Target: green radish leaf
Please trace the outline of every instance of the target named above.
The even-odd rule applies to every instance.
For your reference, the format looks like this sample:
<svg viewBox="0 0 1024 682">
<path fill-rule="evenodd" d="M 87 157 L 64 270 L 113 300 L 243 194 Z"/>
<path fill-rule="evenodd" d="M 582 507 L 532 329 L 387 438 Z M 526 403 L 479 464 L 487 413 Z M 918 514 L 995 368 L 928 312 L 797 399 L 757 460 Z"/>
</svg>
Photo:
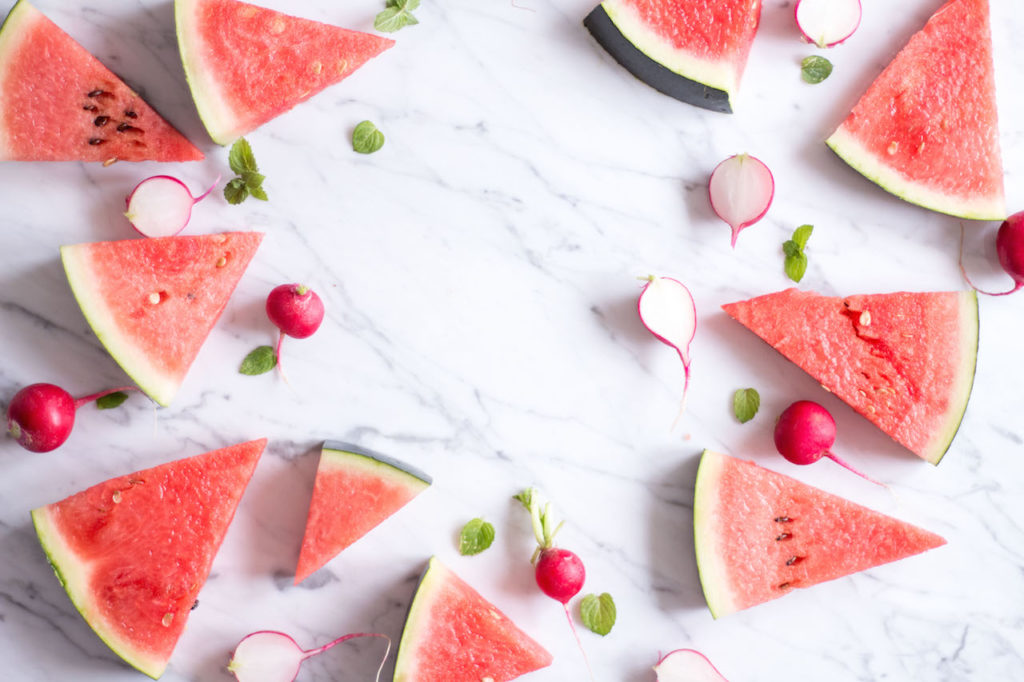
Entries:
<svg viewBox="0 0 1024 682">
<path fill-rule="evenodd" d="M 482 518 L 475 518 L 467 523 L 463 528 L 460 535 L 460 543 L 459 550 L 461 555 L 466 556 L 479 554 L 490 547 L 495 537 L 495 530 L 493 525 Z"/>
<path fill-rule="evenodd" d="M 359 153 L 368 154 L 378 151 L 383 145 L 385 140 L 384 136 L 371 121 L 366 120 L 359 123 L 353 131 L 352 138 L 353 150 Z"/>
<path fill-rule="evenodd" d="M 801 63 L 801 72 L 802 78 L 806 83 L 817 84 L 828 78 L 832 72 L 833 68 L 832 62 L 825 58 L 817 55 L 813 55 L 803 59 Z"/>
<path fill-rule="evenodd" d="M 613 599 L 609 593 L 602 593 L 601 595 L 587 594 L 580 603 L 580 616 L 584 625 L 597 634 L 604 636 L 610 633 L 616 621 L 617 612 Z"/>
<path fill-rule="evenodd" d="M 760 397 L 758 391 L 753 388 L 747 388 L 743 389 L 739 389 L 734 393 L 733 400 L 733 408 L 735 416 L 741 423 L 745 423 L 753 419 L 759 410 L 760 402 Z"/>
<path fill-rule="evenodd" d="M 239 369 L 240 373 L 246 375 L 259 375 L 270 371 L 277 365 L 277 358 L 273 347 L 269 346 L 260 346 L 249 353 L 244 359 Z"/>
<path fill-rule="evenodd" d="M 227 183 L 224 189 L 224 194 L 225 198 L 230 204 L 235 205 L 239 204 L 245 200 L 249 195 L 249 191 L 246 186 L 244 181 L 241 177 L 236 177 Z"/>
<path fill-rule="evenodd" d="M 110 409 L 118 407 L 126 401 L 129 395 L 121 390 L 101 397 L 96 400 L 96 405 L 98 409 Z"/>
<path fill-rule="evenodd" d="M 229 153 L 229 165 L 232 171 L 239 175 L 248 172 L 258 172 L 258 167 L 250 145 L 244 138 L 240 138 L 233 143 Z"/>
</svg>

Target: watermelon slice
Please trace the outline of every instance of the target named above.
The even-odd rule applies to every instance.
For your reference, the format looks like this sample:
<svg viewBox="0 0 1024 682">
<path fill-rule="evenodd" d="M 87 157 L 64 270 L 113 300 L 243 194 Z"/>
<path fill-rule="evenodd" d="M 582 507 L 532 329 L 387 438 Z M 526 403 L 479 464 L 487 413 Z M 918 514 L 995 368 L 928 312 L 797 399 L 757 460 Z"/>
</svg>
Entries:
<svg viewBox="0 0 1024 682">
<path fill-rule="evenodd" d="M 702 587 L 712 615 L 716 618 L 783 596 L 794 589 L 807 587 L 930 550 L 946 542 L 939 536 L 754 464 L 707 450 L 703 454 L 697 474 L 694 503 L 695 550 Z"/>
<path fill-rule="evenodd" d="M 584 24 L 601 46 L 633 75 L 650 86 L 681 101 L 714 111 L 730 113 L 760 20 L 761 0 L 605 0 L 585 18 Z"/>
<path fill-rule="evenodd" d="M 394 682 L 446 682 L 476 680 L 507 681 L 552 664 L 552 655 L 521 630 L 504 614 L 434 557 L 421 580 L 407 617 L 396 660 Z"/>
<path fill-rule="evenodd" d="M 975 292 L 900 293 L 831 297 L 792 289 L 722 306 L 724 310 L 905 447 L 935 465 L 949 448 L 961 422 L 973 387 L 978 345 L 978 306 Z"/>
<path fill-rule="evenodd" d="M 431 477 L 392 458 L 344 443 L 326 442 L 322 448 L 295 578 L 296 585 L 409 502 L 432 483 Z"/>
<path fill-rule="evenodd" d="M 113 357 L 146 394 L 160 405 L 169 405 L 206 338 L 219 317 L 262 239 L 263 234 L 234 232 L 199 236 L 181 236 L 80 244 L 61 247 L 61 255 L 71 288 L 86 318 L 101 341 Z"/>
<path fill-rule="evenodd" d="M 837 130 L 826 143 L 852 167 L 887 190 L 912 203 L 950 215 L 985 220 L 1003 220 L 1006 216 L 997 114 L 988 0 L 952 0 L 939 9 L 878 77 Z"/>
<path fill-rule="evenodd" d="M 393 40 L 296 17 L 234 0 L 174 0 L 178 41 L 186 76 L 201 119 L 215 142 L 225 145 L 290 109 L 327 87 L 344 79 L 370 59 L 392 46 Z"/>
<path fill-rule="evenodd" d="M 0 31 L 0 160 L 47 161 L 98 161 L 108 163 L 119 160 L 191 161 L 204 159 L 203 154 L 161 117 L 121 80 L 26 0 L 19 0 L 9 13 Z"/>
<path fill-rule="evenodd" d="M 40 541 L 61 584 L 84 619 L 103 641 L 129 664 L 155 679 L 162 674 L 207 578 L 215 556 L 266 443 L 265 439 L 244 443 L 108 480 L 62 500 L 30 512 Z"/>
</svg>

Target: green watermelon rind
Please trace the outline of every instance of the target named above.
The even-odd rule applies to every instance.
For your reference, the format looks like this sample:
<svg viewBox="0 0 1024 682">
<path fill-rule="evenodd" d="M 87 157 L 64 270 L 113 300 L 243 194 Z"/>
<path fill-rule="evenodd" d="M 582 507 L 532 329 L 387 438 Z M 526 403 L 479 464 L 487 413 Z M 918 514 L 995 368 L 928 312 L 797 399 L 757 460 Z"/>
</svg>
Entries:
<svg viewBox="0 0 1024 682">
<path fill-rule="evenodd" d="M 202 68 L 202 47 L 196 26 L 195 15 L 199 0 L 174 0 L 176 32 L 180 55 L 186 79 L 200 118 L 212 140 L 219 145 L 229 145 L 243 134 L 237 115 L 233 112 L 215 78 Z"/>
<path fill-rule="evenodd" d="M 158 679 L 165 670 L 167 662 L 161 659 L 148 658 L 140 652 L 135 651 L 130 642 L 119 637 L 112 631 L 104 626 L 102 619 L 96 617 L 89 605 L 90 601 L 87 589 L 89 577 L 84 566 L 69 547 L 51 520 L 46 506 L 31 510 L 31 516 L 39 541 L 58 580 L 79 613 L 101 640 L 115 653 L 134 668 L 154 679 Z"/>
<path fill-rule="evenodd" d="M 73 294 L 90 326 L 108 352 L 143 392 L 164 408 L 170 404 L 180 385 L 179 380 L 161 372 L 150 363 L 143 352 L 125 337 L 117 333 L 117 324 L 109 310 L 101 303 L 102 299 L 91 290 L 90 283 L 96 281 L 90 269 L 88 256 L 90 244 L 62 245 L 60 251 L 63 266 Z"/>
<path fill-rule="evenodd" d="M 887 191 L 908 202 L 937 212 L 966 219 L 979 220 L 1002 220 L 1006 218 L 1005 200 L 1001 195 L 971 199 L 950 195 L 909 179 L 894 167 L 865 147 L 861 141 L 841 125 L 825 142 L 846 163 L 865 177 Z"/>
<path fill-rule="evenodd" d="M 408 612 L 396 655 L 393 682 L 407 682 L 410 670 L 415 671 L 415 660 L 411 663 L 407 662 L 408 658 L 415 656 L 415 652 L 409 653 L 420 643 L 415 640 L 420 638 L 424 623 L 428 620 L 434 601 L 440 592 L 433 587 L 445 579 L 448 569 L 435 557 L 431 557 L 426 568 L 421 576 Z"/>
<path fill-rule="evenodd" d="M 663 40 L 648 26 L 631 6 L 621 0 L 606 0 L 600 5 L 618 30 L 634 47 L 655 62 L 669 70 L 685 78 L 726 93 L 730 102 L 738 90 L 740 74 L 733 64 L 726 61 L 714 61 L 700 58 L 684 50 L 677 49 Z"/>
<path fill-rule="evenodd" d="M 950 392 L 950 407 L 947 413 L 945 426 L 937 430 L 933 439 L 919 454 L 928 462 L 937 465 L 948 451 L 964 419 L 975 379 L 980 336 L 980 320 L 977 293 L 973 290 L 961 292 L 960 314 L 961 356 L 956 366 L 960 368 Z"/>
<path fill-rule="evenodd" d="M 693 510 L 694 540 L 699 579 L 712 617 L 716 619 L 737 610 L 735 597 L 730 594 L 725 580 L 720 578 L 728 575 L 728 570 L 718 546 L 717 539 L 718 535 L 711 526 L 711 520 L 717 517 L 717 497 L 714 493 L 718 488 L 717 483 L 725 466 L 725 459 L 719 454 L 709 450 L 703 450 L 696 477 Z"/>
<path fill-rule="evenodd" d="M 339 465 L 344 462 L 348 466 L 358 466 L 411 488 L 421 491 L 432 484 L 432 476 L 404 462 L 361 446 L 339 441 L 325 441 L 322 447 L 322 457 L 326 457 L 331 463 Z"/>
<path fill-rule="evenodd" d="M 4 21 L 0 26 L 0 65 L 9 64 L 11 60 L 8 56 L 16 53 L 24 39 L 30 33 L 22 28 L 25 24 L 30 24 L 37 15 L 37 12 L 33 12 L 34 8 L 25 0 L 18 0 L 9 12 Z M 4 143 L 8 136 L 4 131 L 0 130 L 0 160 L 11 157 L 10 151 Z M 7 77 L 4 69 L 0 66 L 0 93 L 5 91 L 4 85 Z"/>
</svg>

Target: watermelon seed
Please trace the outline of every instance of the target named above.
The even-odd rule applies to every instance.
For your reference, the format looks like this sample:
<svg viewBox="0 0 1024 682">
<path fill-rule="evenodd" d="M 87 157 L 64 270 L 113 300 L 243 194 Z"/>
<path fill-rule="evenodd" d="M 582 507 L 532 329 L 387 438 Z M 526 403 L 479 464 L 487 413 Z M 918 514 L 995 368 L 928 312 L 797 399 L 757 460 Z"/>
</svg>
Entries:
<svg viewBox="0 0 1024 682">
<path fill-rule="evenodd" d="M 104 167 L 108 167 L 112 165 L 118 161 L 118 157 L 111 157 L 103 162 L 102 165 Z"/>
<path fill-rule="evenodd" d="M 106 115 L 102 115 L 95 118 L 93 122 L 96 127 L 101 127 L 106 125 L 109 121 L 110 117 Z"/>
<path fill-rule="evenodd" d="M 92 146 L 97 146 L 102 144 L 106 141 L 105 140 L 101 138 L 91 138 L 88 140 L 88 144 Z"/>
<path fill-rule="evenodd" d="M 785 589 L 791 587 L 791 583 L 789 582 L 783 582 L 777 586 L 777 589 Z"/>
<path fill-rule="evenodd" d="M 870 326 L 871 322 L 871 315 L 869 311 L 865 310 L 861 314 L 859 318 L 859 323 L 864 326 Z"/>
<path fill-rule="evenodd" d="M 87 93 L 87 97 L 92 98 L 99 97 L 97 96 L 101 95 L 104 91 L 100 89 L 90 91 L 91 92 Z"/>
<path fill-rule="evenodd" d="M 788 523 L 792 521 L 791 517 L 785 516 L 775 517 L 774 521 L 778 523 Z"/>
<path fill-rule="evenodd" d="M 123 113 L 126 117 L 134 119 L 138 116 L 136 112 L 131 110 L 128 110 Z"/>
<path fill-rule="evenodd" d="M 118 133 L 130 132 L 134 133 L 136 132 L 140 133 L 144 131 L 126 122 L 121 122 L 116 129 Z"/>
<path fill-rule="evenodd" d="M 796 556 L 794 555 L 785 562 L 787 566 L 791 566 L 796 564 L 802 561 L 805 557 Z"/>
<path fill-rule="evenodd" d="M 896 154 L 899 148 L 899 141 L 894 141 L 890 143 L 887 149 L 887 153 L 890 155 Z"/>
<path fill-rule="evenodd" d="M 199 601 L 200 600 L 196 599 L 190 609 L 191 610 L 195 610 L 199 605 Z"/>
<path fill-rule="evenodd" d="M 216 265 L 217 268 L 221 268 L 226 266 L 227 262 L 227 258 L 226 256 L 222 256 L 217 260 Z"/>
<path fill-rule="evenodd" d="M 115 490 L 112 495 L 112 499 L 115 504 L 116 504 L 120 503 L 122 498 L 121 491 L 119 490 Z"/>
<path fill-rule="evenodd" d="M 98 107 L 96 105 L 88 104 L 83 106 L 83 110 L 94 112 L 98 111 Z"/>
<path fill-rule="evenodd" d="M 161 620 L 161 624 L 165 627 L 169 627 L 173 621 L 174 615 L 172 612 L 166 612 Z"/>
<path fill-rule="evenodd" d="M 784 541 L 792 538 L 792 534 L 787 532 L 784 532 L 776 537 L 775 540 L 778 541 Z"/>
</svg>

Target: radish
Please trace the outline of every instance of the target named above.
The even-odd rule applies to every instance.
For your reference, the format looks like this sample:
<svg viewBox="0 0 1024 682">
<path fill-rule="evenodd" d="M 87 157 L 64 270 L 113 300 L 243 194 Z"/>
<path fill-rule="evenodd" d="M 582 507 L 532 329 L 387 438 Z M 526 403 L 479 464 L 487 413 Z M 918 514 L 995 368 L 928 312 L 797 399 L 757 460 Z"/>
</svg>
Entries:
<svg viewBox="0 0 1024 682">
<path fill-rule="evenodd" d="M 257 631 L 243 638 L 236 648 L 228 665 L 228 671 L 234 674 L 238 682 L 292 682 L 298 674 L 301 663 L 306 659 L 321 653 L 340 643 L 356 637 L 379 637 L 387 640 L 387 648 L 376 675 L 377 680 L 390 651 L 391 641 L 386 635 L 375 633 L 356 633 L 343 636 L 321 647 L 305 651 L 287 634 L 274 631 Z"/>
<path fill-rule="evenodd" d="M 791 463 L 799 465 L 808 465 L 818 461 L 824 456 L 830 458 L 838 464 L 868 481 L 886 487 L 883 483 L 869 477 L 851 466 L 829 450 L 836 440 L 836 426 L 832 415 L 822 406 L 812 401 L 803 400 L 792 403 L 779 417 L 774 430 L 774 440 L 777 450 Z"/>
<path fill-rule="evenodd" d="M 677 350 L 683 365 L 685 374 L 682 403 L 680 409 L 680 415 L 685 407 L 686 395 L 690 378 L 690 345 L 696 333 L 696 310 L 694 301 L 687 287 L 676 279 L 653 276 L 649 276 L 638 300 L 638 311 L 642 324 L 659 340 Z"/>
<path fill-rule="evenodd" d="M 796 22 L 805 39 L 821 48 L 828 48 L 844 42 L 856 31 L 861 21 L 862 9 L 860 0 L 798 0 L 794 11 Z"/>
<path fill-rule="evenodd" d="M 208 189 L 197 197 L 193 197 L 186 185 L 174 177 L 165 175 L 156 175 L 142 181 L 126 196 L 126 208 L 125 215 L 137 232 L 145 237 L 163 237 L 176 235 L 182 231 L 189 221 L 193 205 L 208 195 L 220 178 Z"/>
<path fill-rule="evenodd" d="M 774 179 L 772 173 L 762 161 L 747 154 L 737 154 L 722 161 L 712 172 L 709 183 L 709 197 L 712 208 L 716 214 L 732 228 L 731 244 L 734 248 L 740 231 L 760 220 L 766 213 L 771 205 L 774 194 Z"/>
<path fill-rule="evenodd" d="M 277 359 L 277 366 L 281 369 L 281 345 L 285 336 L 301 339 L 309 337 L 319 329 L 325 314 L 323 302 L 317 294 L 305 285 L 293 283 L 276 286 L 270 293 L 266 302 L 266 312 L 271 322 L 280 329 L 280 333 L 275 352 Z"/>
<path fill-rule="evenodd" d="M 63 389 L 50 383 L 36 383 L 23 388 L 15 394 L 8 405 L 7 416 L 8 431 L 21 446 L 32 452 L 48 452 L 57 448 L 67 440 L 73 428 L 77 409 L 88 403 L 114 393 L 137 390 L 133 387 L 118 387 L 76 399 Z"/>
<path fill-rule="evenodd" d="M 970 280 L 963 265 L 963 251 L 964 229 L 961 224 L 961 240 L 959 265 L 962 274 L 967 283 L 978 292 L 986 295 L 1001 296 L 1013 293 L 1024 287 L 1024 210 L 1009 216 L 1001 225 L 997 233 L 996 242 L 997 257 L 1003 269 L 1015 282 L 1014 288 L 1001 292 L 991 292 L 978 289 Z"/>
<path fill-rule="evenodd" d="M 662 657 L 654 667 L 657 677 L 657 682 L 728 682 L 703 654 L 691 649 L 680 649 L 671 652 Z"/>
</svg>

